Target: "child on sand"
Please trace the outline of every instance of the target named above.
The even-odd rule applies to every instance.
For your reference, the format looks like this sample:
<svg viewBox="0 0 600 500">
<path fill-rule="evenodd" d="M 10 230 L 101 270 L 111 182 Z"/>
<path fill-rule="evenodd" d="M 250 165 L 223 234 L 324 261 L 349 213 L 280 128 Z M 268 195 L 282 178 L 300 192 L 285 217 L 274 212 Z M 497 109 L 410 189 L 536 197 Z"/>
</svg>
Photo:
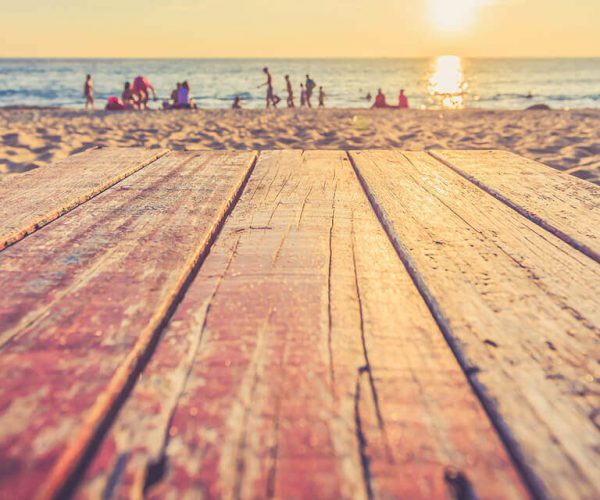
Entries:
<svg viewBox="0 0 600 500">
<path fill-rule="evenodd" d="M 89 105 L 93 111 L 94 107 L 94 103 L 93 88 L 92 76 L 88 73 L 84 86 L 85 108 L 87 112 Z"/>
<path fill-rule="evenodd" d="M 325 94 L 322 86 L 319 87 L 318 106 L 320 107 L 324 107 L 324 104 Z"/>
<path fill-rule="evenodd" d="M 236 96 L 232 105 L 232 109 L 242 109 L 241 104 L 241 100 L 240 96 Z"/>
<path fill-rule="evenodd" d="M 129 110 L 134 109 L 139 109 L 139 103 L 136 97 L 132 91 L 130 82 L 125 82 L 123 91 L 121 99 L 125 110 Z"/>
<path fill-rule="evenodd" d="M 305 107 L 307 102 L 307 93 L 304 87 L 304 84 L 300 84 L 301 90 L 301 107 Z"/>
</svg>

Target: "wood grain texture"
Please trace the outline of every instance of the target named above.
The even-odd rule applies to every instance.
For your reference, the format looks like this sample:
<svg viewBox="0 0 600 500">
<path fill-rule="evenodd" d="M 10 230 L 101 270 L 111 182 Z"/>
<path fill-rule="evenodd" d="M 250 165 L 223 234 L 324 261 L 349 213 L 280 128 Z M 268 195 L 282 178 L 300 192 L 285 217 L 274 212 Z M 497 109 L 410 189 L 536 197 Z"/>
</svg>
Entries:
<svg viewBox="0 0 600 500">
<path fill-rule="evenodd" d="M 198 260 L 204 253 L 232 201 L 241 188 L 255 157 L 254 153 L 171 153 L 23 240 L 0 253 L 0 320 L 2 341 L 0 371 L 0 492 L 16 498 L 48 498 L 60 492 L 115 403 L 134 374 Z"/>
<path fill-rule="evenodd" d="M 77 498 L 241 498 L 476 498 L 523 498 L 528 497 L 504 449 L 457 362 L 371 208 L 343 152 L 307 152 L 262 152 L 247 187 L 174 315 L 154 355 L 102 445 L 77 494 Z"/>
<path fill-rule="evenodd" d="M 432 155 L 491 194 L 533 221 L 585 253 L 600 263 L 600 187 L 588 182 L 509 152 L 499 151 L 431 151 Z"/>
<path fill-rule="evenodd" d="M 600 268 L 597 263 L 524 217 L 425 153 L 375 152 L 351 152 L 351 158 L 370 199 L 396 248 L 405 262 L 468 374 L 539 495 L 555 498 L 597 498 L 600 494 L 599 456 L 600 452 L 598 375 L 600 308 Z"/>
<path fill-rule="evenodd" d="M 36 169 L 18 176 L 12 176 L 0 184 L 0 250 L 12 244 L 107 189 L 166 153 L 166 150 L 151 150 L 140 148 L 102 148 L 89 150 L 83 153 L 72 156 L 47 167 Z"/>
</svg>

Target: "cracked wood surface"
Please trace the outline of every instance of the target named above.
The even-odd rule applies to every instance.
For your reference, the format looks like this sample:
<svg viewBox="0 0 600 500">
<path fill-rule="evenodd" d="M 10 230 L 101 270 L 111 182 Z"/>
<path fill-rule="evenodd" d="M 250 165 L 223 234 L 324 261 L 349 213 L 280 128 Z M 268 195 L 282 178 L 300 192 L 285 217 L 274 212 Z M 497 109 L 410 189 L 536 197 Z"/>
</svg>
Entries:
<svg viewBox="0 0 600 500">
<path fill-rule="evenodd" d="M 351 159 L 377 213 L 482 399 L 538 494 L 550 498 L 597 498 L 600 493 L 598 416 L 600 411 L 599 381 L 600 268 L 596 262 L 477 187 L 426 153 L 376 152 L 350 152 Z"/>
<path fill-rule="evenodd" d="M 240 199 L 170 321 L 146 369 L 103 442 L 75 496 L 79 498 L 264 498 L 491 498 L 524 498 L 528 496 L 500 441 L 450 349 L 371 208 L 344 152 L 263 152 Z"/>
<path fill-rule="evenodd" d="M 165 154 L 167 150 L 150 150 L 142 148 L 108 148 L 104 149 L 94 149 L 72 156 L 49 167 L 37 169 L 18 176 L 12 176 L 0 184 L 0 250 L 12 244 L 52 221 L 110 187 Z"/>
<path fill-rule="evenodd" d="M 0 344 L 0 458 L 0 497 L 8 491 L 11 498 L 47 498 L 61 491 L 134 375 L 198 261 L 205 254 L 211 240 L 249 173 L 255 157 L 255 153 L 169 153 L 40 230 L 0 253 Z M 139 166 L 140 154 L 126 150 L 121 153 Z M 101 150 L 89 155 L 91 164 L 95 155 L 104 158 L 106 153 Z"/>
<path fill-rule="evenodd" d="M 522 214 L 600 262 L 600 187 L 515 154 L 502 151 L 432 151 L 432 155 Z"/>
</svg>

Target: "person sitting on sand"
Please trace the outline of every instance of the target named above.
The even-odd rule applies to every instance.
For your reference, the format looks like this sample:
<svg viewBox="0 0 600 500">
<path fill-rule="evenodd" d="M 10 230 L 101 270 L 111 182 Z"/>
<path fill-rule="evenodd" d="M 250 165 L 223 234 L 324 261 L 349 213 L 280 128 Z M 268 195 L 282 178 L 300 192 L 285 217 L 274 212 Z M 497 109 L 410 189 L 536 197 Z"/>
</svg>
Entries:
<svg viewBox="0 0 600 500">
<path fill-rule="evenodd" d="M 313 81 L 307 73 L 306 78 L 306 103 L 309 108 L 312 108 L 311 99 L 313 91 L 317 84 Z"/>
<path fill-rule="evenodd" d="M 408 99 L 404 92 L 404 88 L 400 90 L 398 108 L 401 109 L 407 109 L 409 108 L 409 104 Z"/>
<path fill-rule="evenodd" d="M 240 96 L 236 96 L 232 105 L 232 109 L 242 109 Z"/>
<path fill-rule="evenodd" d="M 267 77 L 267 81 L 259 86 L 259 88 L 263 86 L 267 86 L 266 103 L 266 108 L 269 108 L 272 104 L 275 109 L 280 101 L 280 98 L 276 95 L 274 93 L 272 81 L 272 76 L 269 71 L 267 67 L 264 67 L 263 70 Z"/>
<path fill-rule="evenodd" d="M 306 91 L 304 87 L 304 84 L 300 84 L 301 90 L 301 101 L 300 103 L 301 107 L 305 107 L 307 102 L 307 95 Z"/>
<path fill-rule="evenodd" d="M 133 94 L 137 97 L 137 101 L 140 108 L 147 109 L 147 105 L 149 98 L 149 91 L 151 91 L 153 95 L 153 100 L 156 101 L 157 99 L 157 95 L 155 90 L 149 82 L 146 77 L 142 76 L 138 76 L 134 79 L 133 86 Z"/>
<path fill-rule="evenodd" d="M 378 89 L 378 93 L 375 97 L 375 101 L 371 108 L 371 109 L 380 108 L 387 108 L 386 98 L 381 89 Z"/>
<path fill-rule="evenodd" d="M 190 96 L 190 87 L 188 82 L 184 81 L 181 85 L 178 90 L 177 99 L 177 103 L 176 107 L 179 109 L 196 109 L 197 107 L 194 101 Z"/>
<path fill-rule="evenodd" d="M 287 104 L 288 108 L 293 108 L 295 107 L 294 103 L 293 92 L 293 88 L 290 80 L 289 75 L 285 75 L 286 86 L 287 94 Z"/>
<path fill-rule="evenodd" d="M 93 84 L 91 74 L 87 74 L 84 86 L 85 108 L 87 112 L 89 105 L 93 111 L 94 107 Z"/>
<path fill-rule="evenodd" d="M 170 101 L 164 100 L 162 104 L 163 105 L 163 109 L 167 110 L 168 109 L 175 109 L 177 105 L 177 102 L 179 90 L 181 86 L 181 82 L 177 82 L 176 87 L 171 93 L 170 96 Z"/>
<path fill-rule="evenodd" d="M 129 110 L 134 109 L 139 109 L 139 103 L 136 97 L 132 91 L 130 82 L 125 82 L 123 91 L 121 99 L 125 110 Z"/>
<path fill-rule="evenodd" d="M 318 105 L 320 108 L 325 106 L 324 105 L 325 94 L 322 86 L 320 86 L 319 89 L 318 101 Z"/>
</svg>

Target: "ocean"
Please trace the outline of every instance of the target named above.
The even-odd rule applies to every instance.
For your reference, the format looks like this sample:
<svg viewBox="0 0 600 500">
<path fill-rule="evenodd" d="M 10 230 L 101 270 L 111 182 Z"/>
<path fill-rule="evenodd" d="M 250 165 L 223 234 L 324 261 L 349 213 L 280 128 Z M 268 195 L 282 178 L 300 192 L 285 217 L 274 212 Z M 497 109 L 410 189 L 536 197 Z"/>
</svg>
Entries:
<svg viewBox="0 0 600 500">
<path fill-rule="evenodd" d="M 263 59 L 46 59 L 0 59 L 0 106 L 30 106 L 79 108 L 83 106 L 82 92 L 85 74 L 92 73 L 96 92 L 96 107 L 103 107 L 108 96 L 121 94 L 123 83 L 139 74 L 146 75 L 162 99 L 167 99 L 177 81 L 188 80 L 200 108 L 229 108 L 235 96 L 239 95 L 247 109 L 264 107 L 265 88 L 257 88 L 265 79 L 261 69 L 267 65 L 273 74 L 276 92 L 283 100 L 280 107 L 285 103 L 285 73 L 290 75 L 298 101 L 300 83 L 308 73 L 326 93 L 326 107 L 358 108 L 371 106 L 366 97 L 369 92 L 374 96 L 379 87 L 385 92 L 389 104 L 396 104 L 399 88 L 404 88 L 412 107 L 424 109 L 457 108 L 521 109 L 536 104 L 546 104 L 555 109 L 600 108 L 600 58 L 590 59 L 466 59 L 453 56 L 442 56 L 429 59 Z M 151 107 L 158 107 L 161 103 L 153 103 Z"/>
</svg>

